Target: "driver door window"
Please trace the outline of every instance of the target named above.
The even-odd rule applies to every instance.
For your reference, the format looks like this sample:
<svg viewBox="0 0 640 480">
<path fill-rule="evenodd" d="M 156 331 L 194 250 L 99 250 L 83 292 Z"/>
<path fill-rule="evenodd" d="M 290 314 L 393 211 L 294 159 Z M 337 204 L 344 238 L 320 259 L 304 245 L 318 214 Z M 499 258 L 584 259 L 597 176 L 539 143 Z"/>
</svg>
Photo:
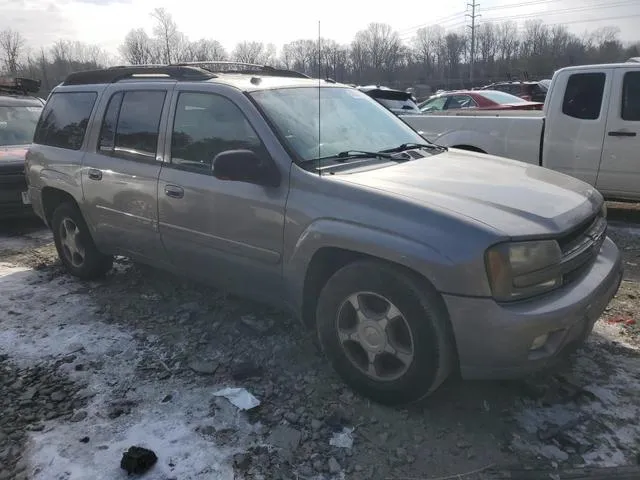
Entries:
<svg viewBox="0 0 640 480">
<path fill-rule="evenodd" d="M 242 149 L 252 150 L 259 155 L 265 155 L 266 151 L 256 133 L 238 107 L 229 100 L 217 94 L 189 92 L 181 92 L 177 102 L 171 144 L 171 164 L 177 168 L 190 170 L 202 173 L 211 173 L 214 159 L 220 153 L 231 150 Z"/>
</svg>

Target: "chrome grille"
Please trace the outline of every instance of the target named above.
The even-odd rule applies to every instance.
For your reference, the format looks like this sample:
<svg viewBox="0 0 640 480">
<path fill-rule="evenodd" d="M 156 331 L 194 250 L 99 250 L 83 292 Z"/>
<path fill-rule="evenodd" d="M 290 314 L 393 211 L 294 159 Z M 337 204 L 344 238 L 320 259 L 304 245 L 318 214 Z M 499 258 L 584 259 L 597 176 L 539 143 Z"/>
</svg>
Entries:
<svg viewBox="0 0 640 480">
<path fill-rule="evenodd" d="M 606 238 L 607 226 L 607 221 L 603 216 L 599 215 L 579 227 L 559 240 L 563 255 L 561 266 L 563 278 L 563 284 L 567 284 L 578 278 L 582 272 L 583 272 L 593 264 Z"/>
</svg>

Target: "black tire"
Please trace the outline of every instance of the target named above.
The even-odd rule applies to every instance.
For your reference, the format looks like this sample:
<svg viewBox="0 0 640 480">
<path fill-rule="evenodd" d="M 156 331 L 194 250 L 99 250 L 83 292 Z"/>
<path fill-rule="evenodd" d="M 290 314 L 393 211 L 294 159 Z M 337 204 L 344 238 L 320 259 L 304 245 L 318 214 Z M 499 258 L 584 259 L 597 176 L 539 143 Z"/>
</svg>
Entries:
<svg viewBox="0 0 640 480">
<path fill-rule="evenodd" d="M 94 280 L 102 277 L 113 267 L 113 257 L 101 253 L 97 248 L 92 238 L 88 227 L 82 215 L 77 206 L 71 203 L 62 203 L 55 210 L 52 216 L 51 224 L 56 248 L 59 257 L 64 266 L 69 273 L 79 278 L 86 280 Z M 65 248 L 63 240 L 62 226 L 65 221 L 71 221 L 77 228 L 77 235 L 79 243 L 84 251 L 84 256 L 82 262 L 72 260 L 69 254 L 69 250 Z"/>
<path fill-rule="evenodd" d="M 455 358 L 453 336 L 444 305 L 436 290 L 400 268 L 383 262 L 366 260 L 352 263 L 342 268 L 331 277 L 320 293 L 316 314 L 317 332 L 322 349 L 336 371 L 347 384 L 357 392 L 379 403 L 387 405 L 399 405 L 419 401 L 437 389 L 451 373 Z M 357 292 L 371 292 L 387 299 L 400 311 L 411 334 L 413 346 L 413 358 L 405 372 L 395 379 L 377 380 L 364 373 L 350 360 L 338 336 L 338 316 L 345 299 Z"/>
</svg>

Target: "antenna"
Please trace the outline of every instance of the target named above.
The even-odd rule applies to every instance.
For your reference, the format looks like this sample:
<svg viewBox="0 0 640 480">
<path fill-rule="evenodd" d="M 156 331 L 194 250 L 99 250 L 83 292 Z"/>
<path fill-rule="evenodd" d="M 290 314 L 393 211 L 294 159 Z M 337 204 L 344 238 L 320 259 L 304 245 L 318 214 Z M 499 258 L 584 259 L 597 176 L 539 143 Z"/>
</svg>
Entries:
<svg viewBox="0 0 640 480">
<path fill-rule="evenodd" d="M 321 23 L 318 19 L 318 173 L 320 177 L 322 175 L 321 170 L 321 113 L 320 108 L 321 110 Z"/>
</svg>

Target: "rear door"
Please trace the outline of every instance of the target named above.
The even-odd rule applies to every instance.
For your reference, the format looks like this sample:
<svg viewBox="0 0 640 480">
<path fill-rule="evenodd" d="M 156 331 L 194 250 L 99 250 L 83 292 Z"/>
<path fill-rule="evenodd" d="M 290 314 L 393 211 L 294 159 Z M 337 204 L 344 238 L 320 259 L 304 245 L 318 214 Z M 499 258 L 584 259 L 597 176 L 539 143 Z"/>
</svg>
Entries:
<svg viewBox="0 0 640 480">
<path fill-rule="evenodd" d="M 611 99 L 609 106 L 601 162 L 596 186 L 604 195 L 640 200 L 640 68 L 616 68 L 613 78 Z"/>
<path fill-rule="evenodd" d="M 586 71 L 570 71 L 558 77 L 550 93 L 552 97 L 548 102 L 548 111 L 546 119 L 543 158 L 543 166 L 550 168 L 575 177 L 595 186 L 599 169 L 613 73 L 613 69 L 605 68 Z"/>
<path fill-rule="evenodd" d="M 173 83 L 157 83 L 138 85 L 123 82 L 112 86 L 105 91 L 101 109 L 98 113 L 93 139 L 84 158 L 82 173 L 82 184 L 85 201 L 94 231 L 95 242 L 106 251 L 118 253 L 154 263 L 165 260 L 165 253 L 160 241 L 158 229 L 157 184 L 162 160 L 164 136 L 160 127 L 166 123 Z"/>
<path fill-rule="evenodd" d="M 171 138 L 167 140 L 167 152 L 160 177 L 158 194 L 160 233 L 168 255 L 176 267 L 219 285 L 223 288 L 264 301 L 278 303 L 282 292 L 282 252 L 286 196 L 288 191 L 288 172 L 284 174 L 280 187 L 267 187 L 248 183 L 224 180 L 213 177 L 212 162 L 217 153 L 235 149 L 250 149 L 267 159 L 270 155 L 258 134 L 256 127 L 247 118 L 257 118 L 246 111 L 254 108 L 247 98 L 224 87 L 208 84 L 200 90 L 195 86 L 177 86 L 168 128 Z M 263 130 L 269 128 L 263 123 Z"/>
</svg>

